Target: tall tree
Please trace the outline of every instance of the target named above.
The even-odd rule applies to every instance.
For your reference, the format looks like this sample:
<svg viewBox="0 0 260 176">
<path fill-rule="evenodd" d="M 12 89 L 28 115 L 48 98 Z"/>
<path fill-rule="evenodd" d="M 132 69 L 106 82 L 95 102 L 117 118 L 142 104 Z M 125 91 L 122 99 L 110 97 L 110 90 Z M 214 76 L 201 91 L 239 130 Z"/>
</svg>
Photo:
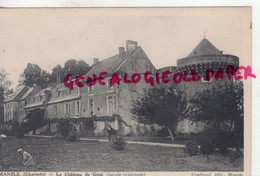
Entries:
<svg viewBox="0 0 260 176">
<path fill-rule="evenodd" d="M 90 67 L 85 61 L 81 60 L 77 61 L 75 59 L 71 59 L 67 61 L 64 66 L 63 71 L 64 75 L 71 74 L 72 74 L 73 77 L 85 75 L 90 69 Z"/>
<path fill-rule="evenodd" d="M 90 69 L 91 68 L 85 61 L 81 60 L 79 60 L 77 64 L 78 66 L 78 75 L 81 76 L 85 75 Z"/>
<path fill-rule="evenodd" d="M 53 83 L 57 82 L 57 81 L 58 75 L 61 82 L 64 78 L 64 73 L 62 67 L 59 65 L 55 66 L 52 70 L 51 77 L 51 82 Z"/>
<path fill-rule="evenodd" d="M 1 86 L 0 88 L 0 122 L 1 124 L 4 120 L 3 116 L 4 118 L 4 101 L 5 97 L 4 96 L 4 90 Z"/>
<path fill-rule="evenodd" d="M 78 75 L 78 71 L 77 62 L 75 59 L 71 59 L 67 61 L 64 65 L 63 72 L 66 74 L 73 74 L 71 75 L 76 76 Z"/>
<path fill-rule="evenodd" d="M 3 94 L 5 95 L 3 96 L 8 96 L 13 93 L 13 89 L 10 88 L 11 84 L 12 86 L 12 81 L 9 80 L 7 76 L 8 75 L 6 71 L 4 69 L 0 68 L 0 87 L 4 90 Z"/>
<path fill-rule="evenodd" d="M 220 130 L 223 130 L 225 126 L 229 125 L 228 129 L 231 131 L 236 124 L 240 123 L 243 118 L 243 84 L 240 80 L 230 84 L 226 82 L 221 81 L 216 83 L 216 85 L 197 92 L 194 97 L 191 98 L 189 104 L 189 109 L 187 114 L 190 120 L 197 122 L 200 121 L 210 125 L 215 125 L 213 126 Z"/>
<path fill-rule="evenodd" d="M 177 124 L 183 113 L 186 107 L 186 101 L 182 94 L 176 87 L 172 86 L 167 86 L 162 85 L 146 90 L 143 95 L 136 100 L 133 101 L 133 105 L 131 111 L 137 121 L 144 124 L 157 124 L 161 126 L 166 127 L 173 141 L 174 139 L 174 135 L 176 130 Z"/>
<path fill-rule="evenodd" d="M 7 74 L 5 70 L 0 68 L 0 122 L 3 122 L 4 118 L 3 120 L 4 114 L 4 101 L 5 97 L 6 97 L 13 93 L 13 89 L 10 89 L 10 87 L 12 84 L 12 83 L 7 77 L 8 74 Z"/>
<path fill-rule="evenodd" d="M 33 64 L 29 63 L 28 64 L 23 73 L 23 74 L 20 75 L 20 82 L 22 82 L 22 84 L 27 86 L 32 87 L 33 85 L 37 85 L 43 88 L 45 88 L 49 85 L 50 81 L 50 74 L 46 71 L 42 70 L 37 64 Z"/>
</svg>

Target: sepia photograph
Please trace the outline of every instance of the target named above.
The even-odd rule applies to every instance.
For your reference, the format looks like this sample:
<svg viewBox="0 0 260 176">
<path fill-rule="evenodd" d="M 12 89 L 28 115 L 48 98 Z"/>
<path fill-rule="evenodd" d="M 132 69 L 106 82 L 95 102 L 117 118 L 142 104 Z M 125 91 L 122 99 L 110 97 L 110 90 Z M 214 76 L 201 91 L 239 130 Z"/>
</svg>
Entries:
<svg viewBox="0 0 260 176">
<path fill-rule="evenodd" d="M 252 68 L 252 9 L 248 7 L 196 7 L 188 8 L 50 8 L 0 9 L 0 165 L 0 172 L 66 172 L 68 176 L 88 176 L 84 174 L 73 175 L 67 172 L 93 172 L 93 175 L 117 176 L 111 172 L 128 172 L 127 176 L 142 176 L 156 173 L 172 175 L 213 176 L 212 171 L 217 176 L 231 176 L 250 175 L 251 167 L 251 82 L 256 76 Z"/>
</svg>

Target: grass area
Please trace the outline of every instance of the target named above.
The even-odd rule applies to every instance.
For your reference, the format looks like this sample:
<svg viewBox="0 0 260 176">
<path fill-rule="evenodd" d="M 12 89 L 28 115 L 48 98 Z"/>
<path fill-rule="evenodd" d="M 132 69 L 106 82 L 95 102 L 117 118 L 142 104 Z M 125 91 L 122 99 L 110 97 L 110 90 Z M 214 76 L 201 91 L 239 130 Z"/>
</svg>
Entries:
<svg viewBox="0 0 260 176">
<path fill-rule="evenodd" d="M 145 142 L 149 142 L 166 143 L 180 144 L 184 144 L 188 141 L 186 140 L 191 140 L 187 138 L 177 138 L 172 142 L 170 137 L 159 137 L 143 136 L 124 136 L 124 139 L 128 141 L 134 141 Z M 85 137 L 90 139 L 92 138 L 95 139 L 99 138 L 97 139 L 108 139 L 108 137 Z"/>
<path fill-rule="evenodd" d="M 205 156 L 195 156 L 191 157 L 187 155 L 183 149 L 142 145 L 128 144 L 125 151 L 117 151 L 111 148 L 108 142 L 101 143 L 84 141 L 70 142 L 52 139 L 42 138 L 20 138 L 10 137 L 6 140 L 2 150 L 2 157 L 0 169 L 2 171 L 82 171 L 207 171 L 211 170 L 220 171 L 243 171 L 243 158 L 232 163 L 229 158 L 215 155 L 211 155 L 208 162 Z M 32 154 L 33 157 L 36 164 L 32 167 L 26 167 L 22 165 L 22 158 L 16 151 L 20 147 Z"/>
</svg>

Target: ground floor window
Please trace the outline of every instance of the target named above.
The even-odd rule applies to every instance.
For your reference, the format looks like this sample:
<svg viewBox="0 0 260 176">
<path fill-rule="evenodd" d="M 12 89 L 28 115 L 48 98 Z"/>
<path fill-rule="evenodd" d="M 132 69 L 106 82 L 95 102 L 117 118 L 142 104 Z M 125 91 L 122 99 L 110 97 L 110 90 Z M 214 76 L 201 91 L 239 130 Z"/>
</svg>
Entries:
<svg viewBox="0 0 260 176">
<path fill-rule="evenodd" d="M 71 104 L 67 103 L 65 105 L 65 114 L 69 116 L 70 114 L 70 105 Z"/>
</svg>

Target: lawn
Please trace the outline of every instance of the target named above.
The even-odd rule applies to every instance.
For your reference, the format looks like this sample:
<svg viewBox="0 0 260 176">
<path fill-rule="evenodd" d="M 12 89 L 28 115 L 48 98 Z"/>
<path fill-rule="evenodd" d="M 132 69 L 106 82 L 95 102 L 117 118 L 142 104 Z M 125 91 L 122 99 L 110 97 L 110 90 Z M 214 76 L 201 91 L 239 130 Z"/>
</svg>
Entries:
<svg viewBox="0 0 260 176">
<path fill-rule="evenodd" d="M 218 171 L 243 171 L 243 158 L 232 163 L 229 158 L 215 155 L 211 155 L 208 162 L 206 157 L 200 156 L 189 157 L 182 148 L 173 148 L 152 146 L 132 144 L 127 144 L 125 151 L 117 151 L 111 148 L 109 142 L 92 142 L 84 141 L 70 142 L 59 140 L 43 138 L 20 138 L 10 137 L 6 140 L 2 150 L 2 157 L 0 169 L 2 171 L 84 171 L 207 171 L 211 170 Z M 28 168 L 22 165 L 22 158 L 16 151 L 20 147 L 32 154 L 35 162 L 35 166 Z"/>
</svg>

